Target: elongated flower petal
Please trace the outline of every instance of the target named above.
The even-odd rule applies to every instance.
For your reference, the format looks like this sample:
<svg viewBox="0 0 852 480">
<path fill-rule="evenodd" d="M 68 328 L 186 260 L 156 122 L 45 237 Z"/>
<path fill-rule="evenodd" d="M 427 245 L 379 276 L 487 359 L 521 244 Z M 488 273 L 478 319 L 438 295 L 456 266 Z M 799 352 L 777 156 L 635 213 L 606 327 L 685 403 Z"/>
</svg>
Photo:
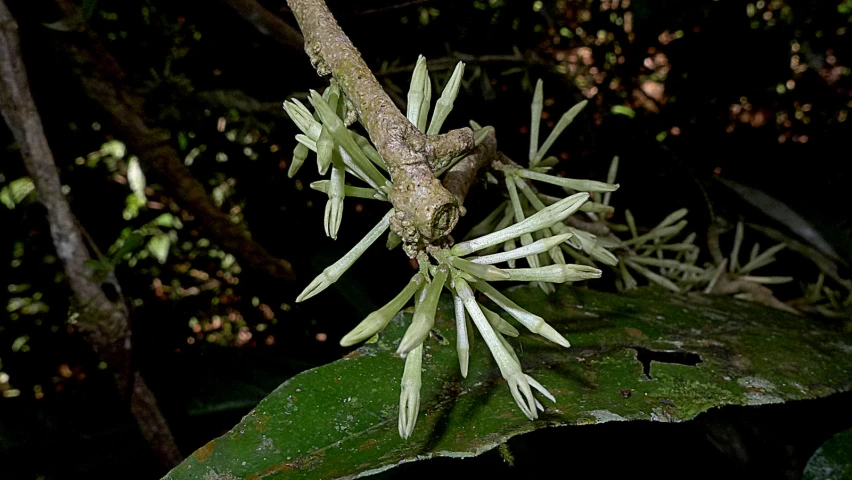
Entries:
<svg viewBox="0 0 852 480">
<path fill-rule="evenodd" d="M 701 274 L 705 271 L 703 268 L 670 259 L 662 259 L 650 257 L 638 256 L 631 256 L 630 258 L 632 262 L 640 264 L 686 271 Z"/>
<path fill-rule="evenodd" d="M 425 83 L 428 82 L 428 75 L 425 56 L 419 55 L 412 74 L 407 99 L 407 107 L 406 116 L 413 125 L 417 126 L 423 101 L 424 95 Z"/>
<path fill-rule="evenodd" d="M 293 100 L 284 102 L 284 108 L 290 118 L 303 133 L 309 138 L 314 141 L 318 140 L 322 126 L 319 122 L 316 121 L 310 112 L 300 101 L 293 99 Z"/>
<path fill-rule="evenodd" d="M 438 300 L 447 278 L 448 272 L 446 266 L 441 266 L 437 270 L 431 283 L 426 289 L 425 297 L 416 307 L 411 323 L 405 334 L 400 342 L 396 353 L 402 355 L 406 354 L 425 340 L 434 325 L 434 321 Z"/>
<path fill-rule="evenodd" d="M 316 142 L 305 135 L 301 134 L 296 134 L 295 138 L 298 142 L 308 148 L 310 151 L 317 152 L 317 146 Z"/>
<path fill-rule="evenodd" d="M 555 397 L 544 387 L 536 380 L 532 377 L 526 374 L 525 376 L 530 386 L 534 388 L 551 401 L 556 403 Z"/>
<path fill-rule="evenodd" d="M 504 212 L 507 206 L 507 202 L 502 202 L 500 205 L 481 221 L 471 229 L 465 237 L 465 239 L 474 238 L 490 233 L 494 230 L 494 223 Z M 502 227 L 504 228 L 509 224 L 508 223 Z"/>
<path fill-rule="evenodd" d="M 294 149 L 291 163 L 288 169 L 288 177 L 291 178 L 294 176 L 305 162 L 309 153 L 309 149 L 304 145 L 298 142 Z"/>
<path fill-rule="evenodd" d="M 464 63 L 458 62 L 451 77 L 445 86 L 440 97 L 436 103 L 435 109 L 430 123 L 426 133 L 430 135 L 438 134 L 446 118 L 452 110 L 454 102 L 457 96 L 463 75 L 464 69 Z"/>
<path fill-rule="evenodd" d="M 418 118 L 416 122 L 416 126 L 421 132 L 425 132 L 427 128 L 428 115 L 429 113 L 431 103 L 432 83 L 427 70 L 423 82 L 423 98 L 421 101 L 421 105 Z"/>
<path fill-rule="evenodd" d="M 531 167 L 535 167 L 538 162 L 534 160 L 538 151 L 538 145 L 539 135 L 543 105 L 543 82 L 540 78 L 536 83 L 531 108 L 531 133 L 528 159 Z"/>
<path fill-rule="evenodd" d="M 505 180 L 515 217 L 516 223 L 521 223 L 525 218 L 523 210 L 517 190 L 514 175 L 507 174 Z M 522 246 L 528 246 L 534 242 L 530 233 L 525 233 L 520 236 L 520 241 Z M 528 263 L 532 267 L 539 267 L 540 265 L 537 255 L 529 255 L 525 257 Z"/>
<path fill-rule="evenodd" d="M 480 304 L 480 308 L 489 322 L 495 330 L 505 335 L 512 337 L 518 337 L 519 333 L 517 329 L 499 315 L 483 306 Z"/>
<path fill-rule="evenodd" d="M 546 140 L 538 150 L 533 160 L 531 160 L 531 165 L 535 165 L 543 159 L 549 149 L 562 132 L 582 110 L 586 106 L 588 101 L 584 100 L 579 103 L 567 111 L 560 119 Z"/>
<path fill-rule="evenodd" d="M 629 258 L 625 259 L 625 263 L 629 266 L 652 282 L 670 290 L 676 293 L 680 293 L 680 288 L 670 280 L 654 272 L 639 264 L 634 262 Z"/>
<path fill-rule="evenodd" d="M 339 157 L 334 156 L 333 160 L 329 191 L 324 220 L 325 234 L 333 239 L 337 239 L 337 235 L 341 223 L 343 210 L 343 203 L 345 196 L 345 172 L 343 162 Z"/>
<path fill-rule="evenodd" d="M 614 184 L 619 164 L 619 156 L 614 156 L 609 169 L 607 177 L 607 183 Z M 606 192 L 603 196 L 602 203 L 604 206 L 608 206 L 610 202 L 611 196 L 611 192 Z"/>
<path fill-rule="evenodd" d="M 401 310 L 414 294 L 426 280 L 420 273 L 414 275 L 404 289 L 388 303 L 379 309 L 371 313 L 351 331 L 340 340 L 340 346 L 347 347 L 368 339 L 377 333 L 383 330 L 396 314 Z"/>
<path fill-rule="evenodd" d="M 566 348 L 570 347 L 570 343 L 561 335 L 540 317 L 529 312 L 522 308 L 484 281 L 480 281 L 475 284 L 476 289 L 482 292 L 519 322 L 530 330 L 531 332 L 536 333 Z"/>
<path fill-rule="evenodd" d="M 315 107 L 323 122 L 323 128 L 327 129 L 336 143 L 346 151 L 354 163 L 375 185 L 370 185 L 377 188 L 385 185 L 388 181 L 367 157 L 349 133 L 343 122 L 329 106 L 323 98 L 316 91 L 311 91 L 311 100 Z"/>
<path fill-rule="evenodd" d="M 511 281 L 529 281 L 559 283 L 587 280 L 601 277 L 601 272 L 599 269 L 583 265 L 571 264 L 562 265 L 556 264 L 544 267 L 534 268 L 519 268 L 506 270 L 509 274 Z"/>
<path fill-rule="evenodd" d="M 316 143 L 317 147 L 317 161 L 318 171 L 321 175 L 325 175 L 332 162 L 335 144 L 333 139 L 327 129 L 323 128 L 322 129 Z"/>
<path fill-rule="evenodd" d="M 409 438 L 412 433 L 415 426 L 420 405 L 421 373 L 423 348 L 422 343 L 410 352 L 406 358 L 401 384 L 398 428 L 400 436 L 404 439 Z"/>
<path fill-rule="evenodd" d="M 470 350 L 469 333 L 467 327 L 467 320 L 463 302 L 459 296 L 454 292 L 453 296 L 455 313 L 457 340 L 457 344 L 456 349 L 459 362 L 460 370 L 462 377 L 466 378 L 468 373 Z"/>
<path fill-rule="evenodd" d="M 381 169 L 387 172 L 387 167 L 384 160 L 375 148 L 367 138 L 362 136 L 355 132 L 350 130 L 350 135 L 361 149 L 368 159 Z"/>
<path fill-rule="evenodd" d="M 338 280 L 343 273 L 353 264 L 376 239 L 378 239 L 389 226 L 389 220 L 394 213 L 392 208 L 380 221 L 373 229 L 368 232 L 366 236 L 339 260 L 332 265 L 328 267 L 309 284 L 296 299 L 297 303 L 306 300 L 316 295 Z"/>
<path fill-rule="evenodd" d="M 634 245 L 635 244 L 640 245 L 652 239 L 665 237 L 675 235 L 681 231 L 687 224 L 687 220 L 683 220 L 675 224 L 660 228 L 656 228 L 645 234 L 623 241 L 622 246 Z"/>
<path fill-rule="evenodd" d="M 499 368 L 502 376 L 506 379 L 513 397 L 521 410 L 529 419 L 533 420 L 537 418 L 536 403 L 531 391 L 530 386 L 523 373 L 517 360 L 505 347 L 503 343 L 493 329 L 478 305 L 469 286 L 464 280 L 457 277 L 454 281 L 454 285 L 458 294 L 489 349 Z"/>
<path fill-rule="evenodd" d="M 786 244 L 782 243 L 774 246 L 757 255 L 741 268 L 739 269 L 739 273 L 744 274 L 756 269 L 770 264 L 775 261 L 774 254 L 786 248 Z"/>
<path fill-rule="evenodd" d="M 450 263 L 455 267 L 476 277 L 491 281 L 508 280 L 510 279 L 510 274 L 506 271 L 490 265 L 474 263 L 457 257 L 450 257 Z"/>
<path fill-rule="evenodd" d="M 542 210 L 520 222 L 501 230 L 485 236 L 456 244 L 450 249 L 450 253 L 457 256 L 463 256 L 493 245 L 505 242 L 507 240 L 519 237 L 523 234 L 543 229 L 563 220 L 572 214 L 589 198 L 589 193 L 582 192 L 570 196 Z"/>
<path fill-rule="evenodd" d="M 515 259 L 521 258 L 525 256 L 546 252 L 562 243 L 573 235 L 572 233 L 564 233 L 566 234 L 557 235 L 539 240 L 529 245 L 507 252 L 503 252 L 469 259 L 472 263 L 483 264 L 494 264 Z"/>
<path fill-rule="evenodd" d="M 514 171 L 520 177 L 552 184 L 578 191 L 595 192 L 609 192 L 617 190 L 620 186 L 617 184 L 611 184 L 589 180 L 582 180 L 560 177 L 546 174 L 524 169 L 518 169 Z"/>
<path fill-rule="evenodd" d="M 356 187 L 348 185 L 344 185 L 344 191 L 345 197 L 370 199 L 386 201 L 387 199 L 386 195 L 379 191 L 372 188 Z M 328 193 L 330 186 L 330 180 L 321 180 L 310 183 L 310 188 L 323 193 Z"/>
</svg>

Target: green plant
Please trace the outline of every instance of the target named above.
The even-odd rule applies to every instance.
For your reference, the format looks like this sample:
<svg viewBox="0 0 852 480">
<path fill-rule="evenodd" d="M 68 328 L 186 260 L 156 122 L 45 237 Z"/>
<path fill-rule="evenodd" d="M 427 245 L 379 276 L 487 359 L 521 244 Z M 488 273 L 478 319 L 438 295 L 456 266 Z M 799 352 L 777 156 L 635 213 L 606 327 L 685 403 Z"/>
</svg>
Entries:
<svg viewBox="0 0 852 480">
<path fill-rule="evenodd" d="M 522 168 L 494 148 L 494 129 L 474 123 L 474 147 L 489 144 L 489 152 L 463 152 L 434 169 L 439 180 L 462 161 L 474 155 L 490 155 L 490 167 L 502 173 L 509 198 L 472 230 L 465 241 L 454 244 L 449 238 L 423 249 L 402 239 L 410 236 L 392 231 L 387 241 L 390 248 L 403 243 L 408 254 L 419 261 L 420 269 L 401 292 L 386 305 L 371 314 L 340 341 L 346 347 L 366 340 L 382 331 L 413 296 L 415 305 L 413 320 L 395 353 L 406 358 L 400 399 L 399 434 L 406 439 L 414 428 L 419 403 L 422 345 L 434 325 L 437 301 L 444 288 L 454 297 L 460 371 L 467 376 L 472 322 L 490 351 L 522 412 L 532 420 L 543 407 L 532 395 L 533 388 L 552 400 L 546 388 L 522 371 L 518 357 L 504 336 L 518 336 L 514 326 L 478 302 L 473 291 L 481 292 L 527 329 L 567 348 L 571 344 L 540 317 L 521 308 L 488 283 L 498 281 L 529 281 L 551 293 L 553 284 L 597 278 L 602 274 L 596 267 L 567 263 L 559 246 L 565 244 L 586 249 L 598 258 L 611 263 L 616 259 L 588 236 L 561 223 L 578 210 L 605 212 L 605 206 L 587 202 L 591 192 L 612 192 L 618 185 L 557 177 L 547 173 L 556 162 L 554 157 L 544 158 L 549 148 L 588 102 L 583 101 L 566 112 L 541 146 L 537 145 L 543 94 L 539 80 L 532 105 L 533 125 L 528 168 Z M 335 239 L 342 220 L 342 201 L 348 196 L 386 201 L 394 185 L 380 170 L 388 171 L 384 159 L 367 139 L 351 129 L 350 110 L 339 87 L 334 82 L 321 94 L 312 91 L 309 98 L 314 112 L 296 100 L 285 103 L 285 109 L 301 131 L 289 173 L 292 177 L 305 163 L 308 151 L 315 151 L 318 171 L 331 177 L 310 186 L 328 195 L 324 220 L 326 234 Z M 424 57 L 419 57 L 408 94 L 407 118 L 420 132 L 435 136 L 451 111 L 465 67 L 459 62 L 445 87 L 429 121 L 431 86 Z M 311 282 L 296 300 L 306 301 L 331 285 L 390 227 L 396 212 L 392 208 L 358 244 Z M 567 188 L 572 194 L 546 207 L 530 181 L 534 180 Z M 346 184 L 348 174 L 368 186 L 362 187 Z M 517 268 L 516 261 L 524 258 L 529 268 Z M 587 240 L 571 241 L 574 236 L 580 234 Z M 506 262 L 506 269 L 494 266 Z"/>
</svg>

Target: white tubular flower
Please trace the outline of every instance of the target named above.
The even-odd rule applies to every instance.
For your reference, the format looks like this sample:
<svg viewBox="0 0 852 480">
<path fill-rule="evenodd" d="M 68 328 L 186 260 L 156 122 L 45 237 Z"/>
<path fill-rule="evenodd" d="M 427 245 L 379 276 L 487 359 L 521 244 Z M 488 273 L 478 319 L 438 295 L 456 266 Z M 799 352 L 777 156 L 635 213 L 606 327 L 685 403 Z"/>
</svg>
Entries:
<svg viewBox="0 0 852 480">
<path fill-rule="evenodd" d="M 343 207 L 343 203 L 345 196 L 345 170 L 342 161 L 337 157 L 333 159 L 331 176 L 324 218 L 324 226 L 326 235 L 336 240 L 342 219 Z"/>
<path fill-rule="evenodd" d="M 392 319 L 404 306 L 421 286 L 425 283 L 425 278 L 419 273 L 414 275 L 406 286 L 400 293 L 384 306 L 370 314 L 341 340 L 340 345 L 347 347 L 368 339 L 377 333 L 383 330 Z"/>
<path fill-rule="evenodd" d="M 297 303 L 306 300 L 316 295 L 338 280 L 342 275 L 364 252 L 374 241 L 380 237 L 389 226 L 390 217 L 395 213 L 392 208 L 380 221 L 373 229 L 369 231 L 365 237 L 340 259 L 332 265 L 328 267 L 309 284 L 296 299 Z"/>
<path fill-rule="evenodd" d="M 432 118 L 426 133 L 430 135 L 438 134 L 444 121 L 452 110 L 454 101 L 458 93 L 464 70 L 464 63 L 460 62 L 456 66 L 454 72 L 444 88 L 441 95 L 436 104 Z"/>
<path fill-rule="evenodd" d="M 348 185 L 344 185 L 344 195 L 345 197 L 369 199 L 387 201 L 386 195 L 380 191 L 372 188 L 356 187 Z M 327 194 L 330 189 L 330 180 L 320 180 L 311 183 L 309 188 Z"/>
<path fill-rule="evenodd" d="M 284 108 L 290 118 L 303 133 L 309 138 L 314 141 L 318 139 L 322 128 L 321 124 L 315 120 L 313 116 L 307 108 L 297 99 L 284 102 Z"/>
<path fill-rule="evenodd" d="M 430 83 L 425 56 L 419 55 L 413 71 L 407 98 L 407 109 L 406 116 L 413 125 L 417 126 L 424 106 L 426 84 Z M 428 110 L 428 102 L 426 107 Z"/>
<path fill-rule="evenodd" d="M 468 259 L 473 263 L 480 264 L 494 264 L 517 259 L 530 255 L 546 252 L 562 243 L 573 235 L 572 233 L 567 233 L 544 238 L 529 245 L 506 252 L 502 252 Z"/>
<path fill-rule="evenodd" d="M 619 188 L 619 184 L 609 184 L 601 182 L 589 180 L 580 180 L 554 176 L 525 169 L 518 169 L 513 172 L 523 178 L 544 182 L 579 191 L 594 192 L 612 192 Z"/>
<path fill-rule="evenodd" d="M 335 143 L 339 145 L 351 158 L 351 162 L 370 179 L 371 186 L 378 188 L 385 185 L 388 181 L 368 158 L 357 144 L 350 134 L 343 122 L 331 108 L 321 95 L 314 91 L 311 91 L 310 99 L 323 122 L 323 126 L 333 138 Z M 346 162 L 345 156 L 343 161 Z"/>
<path fill-rule="evenodd" d="M 519 237 L 524 234 L 543 229 L 563 220 L 572 214 L 589 198 L 589 193 L 582 192 L 570 196 L 509 227 L 481 237 L 457 244 L 450 249 L 451 255 L 463 256 L 488 247 Z"/>
<path fill-rule="evenodd" d="M 431 283 L 427 286 L 423 299 L 418 302 L 410 325 L 402 339 L 397 350 L 397 354 L 404 355 L 423 343 L 434 325 L 434 321 L 438 300 L 448 275 L 447 267 L 442 265 L 437 270 Z"/>
<path fill-rule="evenodd" d="M 551 326 L 545 322 L 542 318 L 527 311 L 520 307 L 484 281 L 480 281 L 474 284 L 476 288 L 487 296 L 519 322 L 531 331 L 544 337 L 566 348 L 570 347 L 570 343 Z"/>
<path fill-rule="evenodd" d="M 463 378 L 466 378 L 468 372 L 470 351 L 469 333 L 467 329 L 467 320 L 463 302 L 455 291 L 453 295 L 457 335 L 457 352 L 461 374 Z"/>
<path fill-rule="evenodd" d="M 478 305 L 468 284 L 463 279 L 456 277 L 454 281 L 455 288 L 464 305 L 498 365 L 502 376 L 506 379 L 512 395 L 520 409 L 529 419 L 533 420 L 537 418 L 537 411 L 538 403 L 533 396 L 527 376 L 522 372 L 519 364 L 514 356 L 508 351 L 498 335 L 493 329 Z"/>
<path fill-rule="evenodd" d="M 292 162 L 288 169 L 288 177 L 293 178 L 301 167 L 305 162 L 309 153 L 309 149 L 304 145 L 298 142 L 294 149 L 292 158 Z"/>
<path fill-rule="evenodd" d="M 476 277 L 491 281 L 508 280 L 510 279 L 510 274 L 508 271 L 489 265 L 474 263 L 458 257 L 450 257 L 450 263 L 456 268 Z"/>
<path fill-rule="evenodd" d="M 520 268 L 504 270 L 509 273 L 509 280 L 516 281 L 531 281 L 557 283 L 569 282 L 600 278 L 602 273 L 599 269 L 583 265 L 571 264 L 556 264 L 544 267 L 536 268 Z"/>
<path fill-rule="evenodd" d="M 488 321 L 497 332 L 512 337 L 518 337 L 520 332 L 512 325 L 501 317 L 501 316 L 481 305 L 479 306 Z"/>
<path fill-rule="evenodd" d="M 420 405 L 421 371 L 423 348 L 422 343 L 408 353 L 406 358 L 404 370 L 401 383 L 398 428 L 400 436 L 404 439 L 409 438 L 412 433 L 415 426 Z"/>
</svg>

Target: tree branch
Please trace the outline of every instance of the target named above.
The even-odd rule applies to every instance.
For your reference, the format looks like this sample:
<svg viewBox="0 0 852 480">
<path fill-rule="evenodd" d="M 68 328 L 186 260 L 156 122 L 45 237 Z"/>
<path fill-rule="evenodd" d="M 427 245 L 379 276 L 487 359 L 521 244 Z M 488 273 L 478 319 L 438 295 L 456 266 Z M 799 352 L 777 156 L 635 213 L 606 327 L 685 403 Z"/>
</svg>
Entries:
<svg viewBox="0 0 852 480">
<path fill-rule="evenodd" d="M 62 193 L 59 175 L 37 109 L 30 92 L 25 68 L 21 58 L 17 24 L 4 3 L 0 0 L 0 110 L 21 149 L 21 155 L 41 202 L 45 206 L 52 239 L 70 285 L 82 310 L 75 325 L 99 355 L 112 368 L 119 391 L 130 400 L 131 410 L 141 431 L 158 455 L 164 467 L 172 467 L 180 462 L 182 458 L 165 420 L 157 405 L 156 400 L 139 373 L 133 370 L 131 362 L 131 333 L 127 314 L 108 299 L 86 265 L 90 257 L 67 201 Z"/>
<path fill-rule="evenodd" d="M 397 212 L 391 224 L 394 231 L 401 235 L 408 245 L 427 245 L 446 236 L 455 227 L 459 214 L 459 207 L 455 197 L 442 186 L 432 173 L 430 165 L 440 155 L 456 156 L 473 148 L 473 132 L 467 128 L 452 131 L 445 135 L 427 136 L 410 123 L 393 104 L 348 38 L 340 28 L 323 0 L 287 0 L 305 36 L 305 49 L 319 75 L 332 74 L 353 104 L 372 140 L 387 164 L 394 186 L 389 196 Z"/>
<path fill-rule="evenodd" d="M 497 151 L 495 134 L 493 128 L 483 141 L 470 153 L 448 170 L 443 179 L 443 184 L 446 189 L 455 196 L 458 201 L 459 205 L 462 205 L 470 188 L 473 184 L 477 176 L 479 169 L 488 164 L 494 159 L 496 155 L 503 155 Z"/>
<path fill-rule="evenodd" d="M 144 99 L 121 82 L 124 76 L 121 68 L 90 29 L 83 34 L 69 34 L 62 46 L 78 65 L 78 74 L 88 96 L 110 114 L 112 124 L 118 131 L 121 138 L 138 157 L 147 171 L 156 173 L 172 197 L 198 219 L 211 240 L 236 257 L 242 267 L 261 272 L 278 279 L 293 280 L 295 276 L 289 262 L 274 256 L 252 239 L 243 225 L 233 223 L 229 215 L 222 211 L 211 199 L 203 185 L 195 178 L 174 149 L 167 143 L 168 137 L 163 130 L 153 127 L 146 121 L 143 109 Z M 73 15 L 77 7 L 64 0 L 56 1 L 67 15 Z"/>
<path fill-rule="evenodd" d="M 228 5 L 235 10 L 244 19 L 250 23 L 261 33 L 273 38 L 283 45 L 294 50 L 301 51 L 304 44 L 304 38 L 299 31 L 292 27 L 279 17 L 266 9 L 254 0 L 222 0 Z"/>
</svg>

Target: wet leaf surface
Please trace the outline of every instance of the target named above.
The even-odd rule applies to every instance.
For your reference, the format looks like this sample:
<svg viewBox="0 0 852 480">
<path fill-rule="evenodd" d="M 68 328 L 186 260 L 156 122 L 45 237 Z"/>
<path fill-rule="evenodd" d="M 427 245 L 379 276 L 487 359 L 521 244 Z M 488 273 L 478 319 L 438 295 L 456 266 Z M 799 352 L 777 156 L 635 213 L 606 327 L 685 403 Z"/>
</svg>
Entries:
<svg viewBox="0 0 852 480">
<path fill-rule="evenodd" d="M 454 320 L 450 300 L 443 297 L 436 320 L 436 334 L 426 342 L 420 416 L 411 439 L 402 441 L 397 432 L 398 389 L 404 361 L 392 356 L 412 314 L 399 314 L 376 343 L 365 345 L 337 362 L 296 375 L 273 392 L 228 433 L 202 447 L 168 475 L 167 479 L 353 478 L 388 469 L 397 464 L 439 456 L 470 457 L 494 448 L 512 436 L 546 427 L 630 420 L 685 421 L 709 409 L 731 404 L 755 405 L 821 397 L 852 388 L 852 337 L 827 324 L 727 298 L 697 295 L 679 296 L 646 288 L 630 295 L 616 295 L 562 287 L 551 297 L 534 288 L 522 287 L 508 293 L 514 301 L 545 318 L 573 344 L 565 350 L 521 329 L 521 337 L 510 339 L 526 372 L 540 381 L 556 398 L 556 404 L 540 399 L 547 409 L 537 421 L 528 421 L 516 406 L 482 340 L 473 343 L 468 379 L 460 378 L 455 350 Z"/>
</svg>

